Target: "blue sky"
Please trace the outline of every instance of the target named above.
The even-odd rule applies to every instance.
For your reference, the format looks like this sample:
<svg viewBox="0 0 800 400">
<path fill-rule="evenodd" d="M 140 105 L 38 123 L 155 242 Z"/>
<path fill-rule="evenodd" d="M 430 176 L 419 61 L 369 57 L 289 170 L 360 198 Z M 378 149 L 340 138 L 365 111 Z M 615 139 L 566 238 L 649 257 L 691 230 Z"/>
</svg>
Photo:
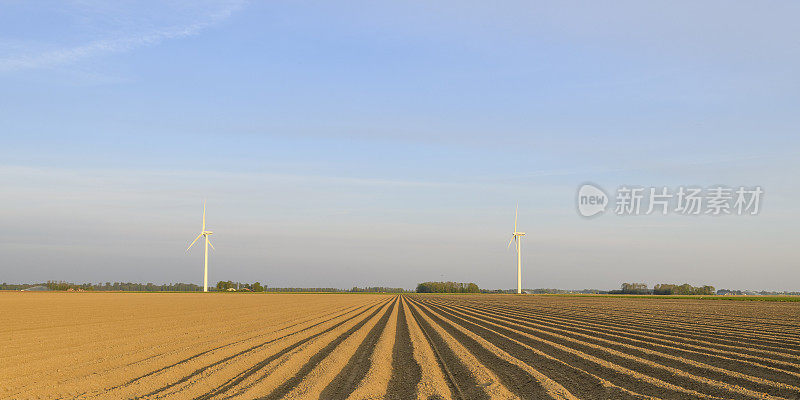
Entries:
<svg viewBox="0 0 800 400">
<path fill-rule="evenodd" d="M 799 168 L 800 45 L 796 20 L 800 6 L 794 2 L 745 3 L 713 2 L 562 2 L 556 5 L 533 2 L 242 2 L 238 1 L 148 2 L 6 2 L 0 3 L 0 227 L 0 280 L 11 282 L 56 279 L 83 281 L 201 282 L 201 253 L 183 251 L 198 229 L 203 198 L 208 199 L 210 227 L 215 230 L 210 279 L 259 280 L 274 286 L 326 286 L 379 285 L 412 287 L 420 281 L 444 278 L 504 289 L 515 286 L 515 255 L 505 248 L 516 202 L 520 203 L 525 287 L 612 288 L 624 281 L 709 283 L 719 287 L 797 290 L 800 270 L 794 243 L 798 222 L 796 178 Z M 613 216 L 584 220 L 575 213 L 575 189 L 587 180 L 604 186 L 761 185 L 766 193 L 761 215 L 751 217 Z"/>
</svg>

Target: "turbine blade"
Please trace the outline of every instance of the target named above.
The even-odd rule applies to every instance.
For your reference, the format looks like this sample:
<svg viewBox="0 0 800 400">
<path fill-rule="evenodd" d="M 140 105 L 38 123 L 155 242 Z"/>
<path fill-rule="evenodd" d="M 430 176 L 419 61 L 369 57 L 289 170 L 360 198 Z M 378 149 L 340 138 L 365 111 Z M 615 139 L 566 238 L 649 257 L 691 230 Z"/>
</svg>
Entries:
<svg viewBox="0 0 800 400">
<path fill-rule="evenodd" d="M 516 236 L 512 236 L 512 238 L 509 242 L 508 247 L 507 245 L 507 249 L 510 248 L 510 247 L 513 241 L 514 243 Z"/>
<path fill-rule="evenodd" d="M 188 251 L 195 243 L 202 235 L 203 237 L 202 233 L 196 237 L 187 248 L 186 251 Z"/>
<path fill-rule="evenodd" d="M 518 210 L 518 203 L 517 205 L 515 215 L 515 222 L 514 231 L 515 233 L 517 232 L 517 228 Z"/>
<path fill-rule="evenodd" d="M 213 250 L 215 250 L 214 246 L 213 245 L 210 241 L 210 238 L 209 240 L 207 236 L 206 239 L 208 243 Z"/>
<path fill-rule="evenodd" d="M 205 224 L 206 206 L 206 201 L 204 200 L 203 218 L 202 221 L 202 231 L 205 231 Z"/>
</svg>

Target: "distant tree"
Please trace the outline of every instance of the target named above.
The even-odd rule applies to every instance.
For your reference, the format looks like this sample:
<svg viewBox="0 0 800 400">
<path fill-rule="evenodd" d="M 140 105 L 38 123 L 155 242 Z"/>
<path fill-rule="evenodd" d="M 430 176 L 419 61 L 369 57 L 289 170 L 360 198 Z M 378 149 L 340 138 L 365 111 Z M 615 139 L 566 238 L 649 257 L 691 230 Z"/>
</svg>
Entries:
<svg viewBox="0 0 800 400">
<path fill-rule="evenodd" d="M 447 282 L 424 282 L 417 285 L 416 292 L 419 293 L 480 293 L 480 290 L 476 284 L 472 283 L 466 284 L 467 283 Z"/>
<path fill-rule="evenodd" d="M 658 295 L 669 295 L 674 294 L 676 286 L 677 285 L 671 284 L 658 284 L 654 286 L 653 294 Z"/>
<path fill-rule="evenodd" d="M 701 287 L 695 287 L 687 283 L 681 285 L 669 284 L 657 284 L 654 288 L 653 293 L 657 295 L 713 295 L 717 293 L 713 286 L 705 285 Z"/>
<path fill-rule="evenodd" d="M 621 286 L 621 292 L 624 294 L 648 294 L 649 292 L 646 283 L 623 283 Z"/>
<path fill-rule="evenodd" d="M 702 289 L 702 292 L 698 294 L 707 295 L 712 295 L 716 293 L 715 288 L 712 286 L 708 285 L 704 285 L 701 289 Z"/>
</svg>

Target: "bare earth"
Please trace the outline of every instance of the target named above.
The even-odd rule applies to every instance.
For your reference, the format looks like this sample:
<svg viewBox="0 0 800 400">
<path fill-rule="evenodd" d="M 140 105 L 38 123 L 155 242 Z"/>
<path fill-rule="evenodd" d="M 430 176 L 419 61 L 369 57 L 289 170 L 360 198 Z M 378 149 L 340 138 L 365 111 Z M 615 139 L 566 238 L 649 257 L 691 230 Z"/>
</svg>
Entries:
<svg viewBox="0 0 800 400">
<path fill-rule="evenodd" d="M 638 398 L 695 399 L 800 399 L 800 303 L 787 303 L 619 298 L 491 295 L 467 296 L 336 294 L 255 294 L 56 293 L 0 292 L 0 399 L 96 398 L 289 399 L 449 399 L 629 399 Z"/>
</svg>

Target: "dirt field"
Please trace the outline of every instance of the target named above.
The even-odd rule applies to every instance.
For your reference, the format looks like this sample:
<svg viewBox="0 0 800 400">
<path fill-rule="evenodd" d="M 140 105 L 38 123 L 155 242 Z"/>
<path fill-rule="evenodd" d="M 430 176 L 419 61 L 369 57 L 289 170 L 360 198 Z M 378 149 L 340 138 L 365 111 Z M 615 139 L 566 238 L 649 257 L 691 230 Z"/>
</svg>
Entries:
<svg viewBox="0 0 800 400">
<path fill-rule="evenodd" d="M 696 399 L 800 399 L 800 303 L 531 296 L 460 296 L 336 294 L 250 294 L 19 293 L 0 292 L 0 398 L 168 398 L 419 399 L 442 398 L 482 399 L 497 398 L 619 399 L 640 398 Z"/>
</svg>

